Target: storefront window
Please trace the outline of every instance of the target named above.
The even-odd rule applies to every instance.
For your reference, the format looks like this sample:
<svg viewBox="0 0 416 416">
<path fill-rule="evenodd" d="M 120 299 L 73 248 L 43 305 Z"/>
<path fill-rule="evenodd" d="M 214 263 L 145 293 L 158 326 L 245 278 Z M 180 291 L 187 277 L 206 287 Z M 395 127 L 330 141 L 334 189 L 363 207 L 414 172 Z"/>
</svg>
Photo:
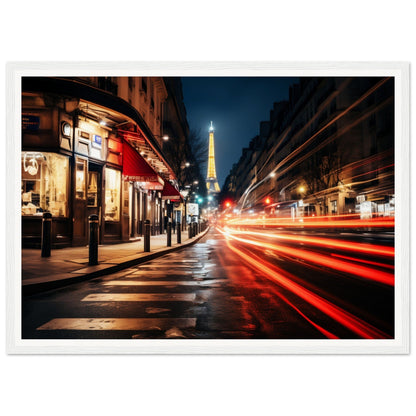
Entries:
<svg viewBox="0 0 416 416">
<path fill-rule="evenodd" d="M 22 215 L 37 215 L 41 216 L 43 212 L 48 211 L 55 217 L 68 217 L 68 191 L 69 169 L 69 158 L 58 154 L 38 152 L 22 152 L 22 181 L 21 185 L 22 205 Z"/>
<path fill-rule="evenodd" d="M 105 189 L 105 221 L 120 221 L 120 190 L 121 176 L 121 172 L 113 169 L 107 168 L 105 170 L 105 182 L 106 180 Z"/>
</svg>

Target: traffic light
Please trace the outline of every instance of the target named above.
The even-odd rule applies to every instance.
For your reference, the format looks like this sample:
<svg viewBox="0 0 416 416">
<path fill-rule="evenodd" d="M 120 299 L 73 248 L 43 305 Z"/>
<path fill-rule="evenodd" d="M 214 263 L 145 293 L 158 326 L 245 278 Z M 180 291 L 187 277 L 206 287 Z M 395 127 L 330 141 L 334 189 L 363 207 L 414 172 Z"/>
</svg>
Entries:
<svg viewBox="0 0 416 416">
<path fill-rule="evenodd" d="M 270 197 L 266 197 L 264 201 L 266 205 L 269 205 L 271 202 L 271 198 Z"/>
</svg>

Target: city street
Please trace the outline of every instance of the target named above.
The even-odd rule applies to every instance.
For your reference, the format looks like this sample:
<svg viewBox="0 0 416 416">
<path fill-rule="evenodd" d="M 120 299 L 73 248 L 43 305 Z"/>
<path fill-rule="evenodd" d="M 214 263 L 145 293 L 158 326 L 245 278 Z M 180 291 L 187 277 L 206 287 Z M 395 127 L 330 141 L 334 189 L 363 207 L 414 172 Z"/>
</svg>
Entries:
<svg viewBox="0 0 416 416">
<path fill-rule="evenodd" d="M 163 339 L 167 338 L 206 339 L 238 339 L 261 338 L 265 339 L 374 338 L 394 338 L 394 289 L 393 282 L 394 252 L 392 235 L 388 233 L 340 233 L 329 235 L 312 231 L 295 233 L 288 230 L 241 230 L 217 227 L 213 229 L 195 245 L 128 269 L 109 275 L 40 294 L 26 297 L 23 303 L 23 338 L 72 339 Z"/>
</svg>

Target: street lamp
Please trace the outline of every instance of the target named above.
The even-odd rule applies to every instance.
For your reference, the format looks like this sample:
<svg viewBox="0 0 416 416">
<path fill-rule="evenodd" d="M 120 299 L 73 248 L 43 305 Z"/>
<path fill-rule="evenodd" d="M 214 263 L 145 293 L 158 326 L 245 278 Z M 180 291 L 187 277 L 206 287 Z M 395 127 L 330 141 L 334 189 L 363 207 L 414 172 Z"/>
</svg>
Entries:
<svg viewBox="0 0 416 416">
<path fill-rule="evenodd" d="M 166 142 L 169 141 L 170 138 L 168 134 L 156 135 L 155 133 L 153 136 L 156 138 L 161 139 Z"/>
</svg>

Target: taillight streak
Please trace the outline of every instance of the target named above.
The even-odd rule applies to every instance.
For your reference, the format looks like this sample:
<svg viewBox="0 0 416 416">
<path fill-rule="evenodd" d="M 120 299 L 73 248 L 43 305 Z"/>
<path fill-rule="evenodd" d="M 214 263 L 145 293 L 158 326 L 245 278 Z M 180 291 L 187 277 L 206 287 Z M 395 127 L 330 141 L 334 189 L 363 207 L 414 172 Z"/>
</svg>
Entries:
<svg viewBox="0 0 416 416">
<path fill-rule="evenodd" d="M 269 249 L 278 252 L 283 253 L 288 256 L 295 257 L 322 266 L 345 273 L 354 275 L 388 285 L 393 286 L 394 284 L 394 274 L 389 273 L 377 270 L 361 265 L 356 264 L 314 252 L 293 248 L 261 241 L 252 240 L 238 237 L 227 231 L 217 228 L 220 232 L 230 238 L 243 243 Z"/>
<path fill-rule="evenodd" d="M 381 338 L 391 338 L 388 335 L 362 320 L 305 288 L 291 280 L 294 276 L 266 262 L 261 262 L 255 258 L 252 254 L 249 255 L 233 246 L 227 238 L 227 244 L 230 249 L 257 270 L 261 271 L 265 277 L 279 284 L 283 287 L 301 298 L 322 312 L 361 337 L 369 339 Z M 321 327 L 307 318 L 307 320 L 323 333 L 327 332 Z M 332 333 L 327 333 L 326 336 L 331 338 L 335 337 Z M 294 306 L 291 302 L 287 302 L 290 306 Z M 285 298 L 282 294 L 281 296 L 285 301 Z M 296 306 L 295 308 L 299 313 L 299 310 Z"/>
<path fill-rule="evenodd" d="M 394 247 L 382 246 L 360 243 L 351 242 L 343 240 L 339 240 L 327 238 L 312 237 L 304 236 L 299 236 L 265 233 L 250 231 L 240 231 L 228 228 L 227 231 L 231 234 L 240 234 L 257 236 L 278 239 L 297 243 L 302 242 L 320 247 L 329 248 L 333 248 L 362 253 L 366 254 L 379 255 L 390 257 L 394 257 Z"/>
</svg>

